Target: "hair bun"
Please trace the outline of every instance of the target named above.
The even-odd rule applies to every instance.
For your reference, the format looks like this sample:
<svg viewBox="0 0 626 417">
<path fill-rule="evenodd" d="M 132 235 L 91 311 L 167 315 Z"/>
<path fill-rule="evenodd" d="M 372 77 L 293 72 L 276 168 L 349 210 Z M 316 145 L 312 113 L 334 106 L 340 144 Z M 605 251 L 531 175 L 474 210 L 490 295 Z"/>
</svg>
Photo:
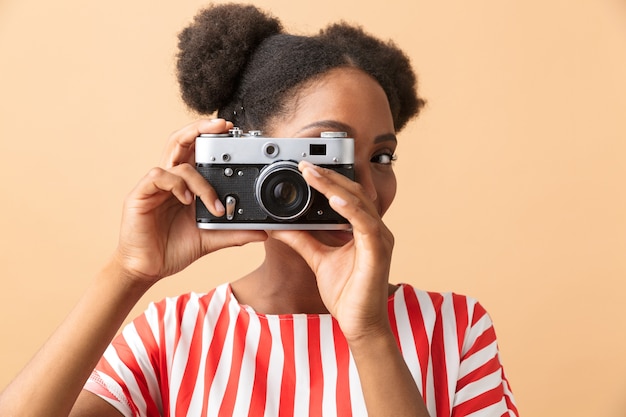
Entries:
<svg viewBox="0 0 626 417">
<path fill-rule="evenodd" d="M 192 109 L 202 114 L 209 114 L 229 103 L 237 87 L 237 81 L 241 72 L 245 69 L 246 63 L 262 41 L 271 36 L 283 32 L 279 20 L 263 12 L 251 5 L 226 4 L 211 6 L 200 11 L 195 17 L 192 23 L 179 34 L 177 70 L 178 80 L 184 102 Z"/>
</svg>

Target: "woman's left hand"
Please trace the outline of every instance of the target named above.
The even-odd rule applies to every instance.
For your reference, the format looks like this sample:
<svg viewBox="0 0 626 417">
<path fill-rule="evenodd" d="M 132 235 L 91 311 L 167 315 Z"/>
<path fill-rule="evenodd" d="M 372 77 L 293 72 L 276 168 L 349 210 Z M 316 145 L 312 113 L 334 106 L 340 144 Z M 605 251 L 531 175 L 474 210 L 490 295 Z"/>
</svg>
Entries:
<svg viewBox="0 0 626 417">
<path fill-rule="evenodd" d="M 383 222 L 374 203 L 366 194 L 361 185 L 334 171 L 313 165 L 307 162 L 301 162 L 299 168 L 309 185 L 325 195 L 333 209 L 348 220 L 352 226 L 353 239 L 344 245 L 337 247 L 326 245 L 306 231 L 273 231 L 269 235 L 288 245 L 300 254 L 315 274 L 319 291 L 326 308 L 338 322 L 347 340 L 356 341 L 364 337 L 389 331 L 387 308 L 388 292 L 388 279 L 394 239 L 393 235 Z"/>
</svg>

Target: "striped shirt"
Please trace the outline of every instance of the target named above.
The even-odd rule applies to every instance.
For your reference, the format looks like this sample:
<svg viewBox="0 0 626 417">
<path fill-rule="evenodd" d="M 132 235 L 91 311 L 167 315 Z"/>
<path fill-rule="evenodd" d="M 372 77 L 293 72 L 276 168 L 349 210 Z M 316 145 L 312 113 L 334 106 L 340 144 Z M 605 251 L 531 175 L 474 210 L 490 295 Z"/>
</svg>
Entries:
<svg viewBox="0 0 626 417">
<path fill-rule="evenodd" d="M 110 402 L 125 416 L 367 416 L 356 366 L 337 323 L 329 314 L 262 315 L 236 301 L 229 284 L 224 284 L 205 294 L 192 293 L 151 304 L 145 313 L 124 328 L 107 349 L 84 388 Z M 389 299 L 388 308 L 391 325 L 399 347 L 432 416 L 517 416 L 517 410 L 501 365 L 492 321 L 482 306 L 473 299 L 452 293 L 424 292 L 403 283 Z"/>
</svg>

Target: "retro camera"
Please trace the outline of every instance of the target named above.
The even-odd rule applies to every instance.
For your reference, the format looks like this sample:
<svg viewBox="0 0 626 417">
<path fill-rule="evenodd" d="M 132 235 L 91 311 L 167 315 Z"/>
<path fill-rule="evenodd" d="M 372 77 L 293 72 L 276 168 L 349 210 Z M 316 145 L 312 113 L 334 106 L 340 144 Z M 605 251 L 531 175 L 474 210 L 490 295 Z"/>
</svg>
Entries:
<svg viewBox="0 0 626 417">
<path fill-rule="evenodd" d="M 214 187 L 227 212 L 222 218 L 212 215 L 200 199 L 196 197 L 196 215 L 198 228 L 207 229 L 256 229 L 260 230 L 281 229 L 304 230 L 345 230 L 351 227 L 347 220 L 332 209 L 324 196 L 308 185 L 298 169 L 298 162 L 304 160 L 335 171 L 354 180 L 354 140 L 344 132 L 324 132 L 318 138 L 265 138 L 259 130 L 246 133 L 236 127 L 226 134 L 203 134 L 195 139 L 196 170 Z"/>
</svg>

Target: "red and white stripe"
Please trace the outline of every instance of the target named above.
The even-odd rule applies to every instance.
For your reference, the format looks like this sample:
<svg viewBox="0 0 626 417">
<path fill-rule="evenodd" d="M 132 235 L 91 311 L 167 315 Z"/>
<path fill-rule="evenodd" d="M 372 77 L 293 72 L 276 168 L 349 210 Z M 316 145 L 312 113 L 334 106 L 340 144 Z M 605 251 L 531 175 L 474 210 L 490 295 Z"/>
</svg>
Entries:
<svg viewBox="0 0 626 417">
<path fill-rule="evenodd" d="M 108 401 L 126 416 L 363 416 L 367 414 L 356 367 L 337 322 L 329 315 L 259 315 L 249 307 L 240 305 L 234 297 L 229 285 L 225 284 L 206 294 L 193 293 L 151 304 L 147 311 L 127 326 L 106 351 L 85 387 Z M 425 400 L 431 416 L 517 416 L 517 410 L 501 365 L 493 325 L 486 311 L 473 299 L 451 293 L 428 293 L 403 284 L 389 300 L 389 314 L 391 325 L 405 360 Z"/>
</svg>

